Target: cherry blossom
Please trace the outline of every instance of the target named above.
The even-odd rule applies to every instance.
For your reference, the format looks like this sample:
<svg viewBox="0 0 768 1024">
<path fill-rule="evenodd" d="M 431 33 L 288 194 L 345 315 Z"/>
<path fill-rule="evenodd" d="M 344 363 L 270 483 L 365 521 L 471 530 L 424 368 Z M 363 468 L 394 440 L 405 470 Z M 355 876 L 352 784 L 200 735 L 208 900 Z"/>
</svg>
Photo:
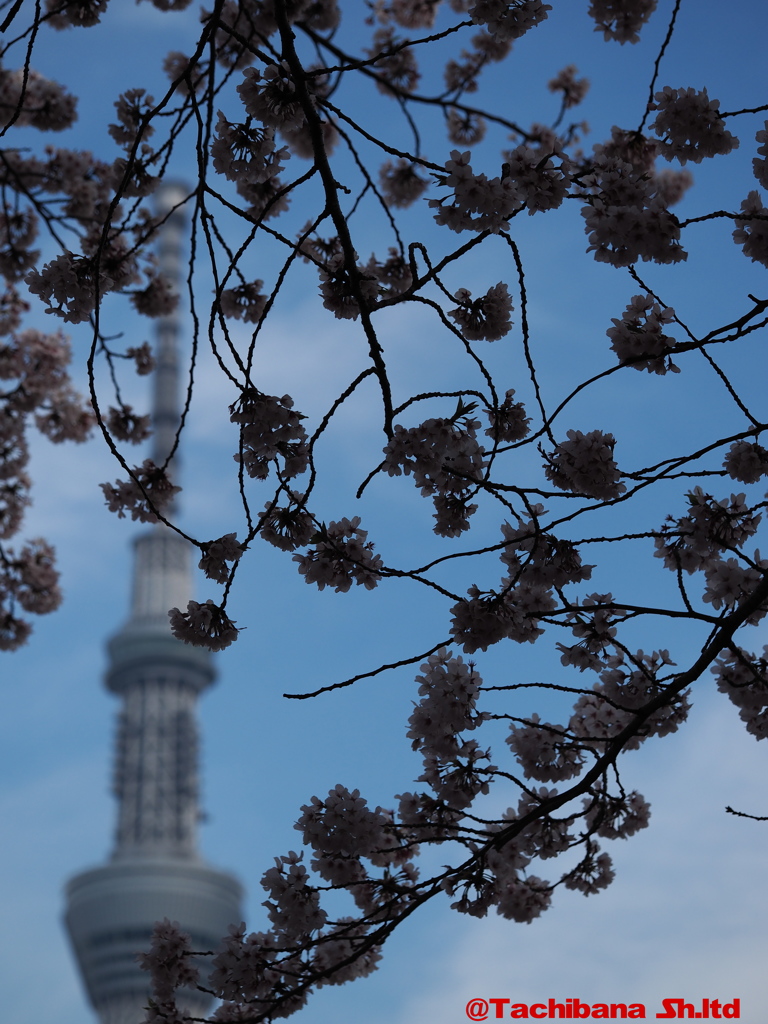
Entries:
<svg viewBox="0 0 768 1024">
<path fill-rule="evenodd" d="M 222 372 L 231 394 L 233 477 L 240 505 L 220 502 L 218 523 L 197 539 L 200 570 L 226 594 L 168 611 L 173 636 L 216 652 L 238 639 L 240 570 L 258 537 L 287 553 L 307 583 L 345 593 L 408 582 L 442 607 L 442 628 L 415 652 L 398 650 L 386 664 L 420 665 L 401 727 L 421 762 L 411 789 L 384 806 L 363 796 L 352 779 L 306 801 L 294 818 L 303 848 L 278 856 L 263 874 L 262 930 L 235 923 L 214 956 L 205 988 L 223 1002 L 208 1020 L 264 1022 L 293 1014 L 321 986 L 344 983 L 376 970 L 387 936 L 422 903 L 446 896 L 459 913 L 531 923 L 564 888 L 591 895 L 610 885 L 614 872 L 606 847 L 647 827 L 651 808 L 633 786 L 630 750 L 678 731 L 708 667 L 752 736 L 768 736 L 767 658 L 742 647 L 741 632 L 768 614 L 767 561 L 760 555 L 768 461 L 759 396 L 733 367 L 766 325 L 764 297 L 703 291 L 696 302 L 677 285 L 687 255 L 717 244 L 723 260 L 768 263 L 768 215 L 761 192 L 733 193 L 745 176 L 768 188 L 768 124 L 756 98 L 728 113 L 702 88 L 657 88 L 657 75 L 690 40 L 676 10 L 661 15 L 642 93 L 622 92 L 618 125 L 568 121 L 589 86 L 573 64 L 547 69 L 525 90 L 508 90 L 501 63 L 556 25 L 557 7 L 534 0 L 378 0 L 363 5 L 325 0 L 226 0 L 202 12 L 201 37 L 166 57 L 159 100 L 139 84 L 114 97 L 114 122 L 93 133 L 94 152 L 37 142 L 37 132 L 58 132 L 75 124 L 77 98 L 34 68 L 39 16 L 9 4 L 0 97 L 5 139 L 0 176 L 0 649 L 12 651 L 27 641 L 31 615 L 50 613 L 61 601 L 54 551 L 44 538 L 17 540 L 31 497 L 30 428 L 54 442 L 86 439 L 97 420 L 111 445 L 146 440 L 150 418 L 133 407 L 135 379 L 154 369 L 151 347 L 123 323 L 124 313 L 163 320 L 188 311 L 192 346 L 181 345 L 182 377 L 190 382 L 176 440 L 185 466 L 189 425 L 195 421 L 201 365 Z M 187 937 L 165 920 L 143 960 L 155 987 L 147 1022 L 181 1023 L 177 989 L 197 984 Z M 118 517 L 174 527 L 178 509 L 168 467 L 147 460 L 101 490 Z M 535 230 L 540 220 L 568 226 L 569 211 L 579 210 L 602 290 L 569 296 Z M 589 0 L 596 31 L 608 42 L 636 43 L 657 6 L 655 0 Z M 577 428 L 606 394 L 640 411 L 619 470 L 614 433 Z M 327 521 L 341 431 L 355 442 L 344 458 L 359 470 L 359 515 Z M 46 0 L 40 28 L 96 33 L 106 0 Z M 279 320 L 298 296 L 316 328 L 308 393 Z M 175 230 L 187 216 L 181 296 L 154 250 L 162 223 Z M 684 427 L 644 457 L 642 423 L 659 402 L 670 402 Z M 390 488 L 401 502 L 406 543 L 382 546 L 373 531 L 383 509 L 376 488 Z M 674 358 L 686 371 L 704 360 L 714 372 L 706 399 L 682 401 Z M 191 169 L 173 214 L 160 217 L 155 198 L 173 166 Z M 545 336 L 549 305 L 567 324 L 568 358 L 553 367 Z M 716 202 L 684 165 L 722 157 Z M 543 652 L 533 679 L 522 673 L 510 645 L 531 643 Z M 579 332 L 579 310 L 593 306 L 611 345 Z M 73 326 L 73 340 L 38 329 L 42 309 Z M 755 152 L 740 155 L 730 121 L 756 133 Z M 604 305 L 620 278 L 632 283 L 624 309 Z M 156 18 L 189 7 L 189 0 L 152 0 Z M 506 644 L 503 674 L 481 652 Z M 538 88 L 551 121 L 530 118 Z M 743 492 L 722 494 L 716 481 L 737 480 Z M 268 393 L 287 372 L 291 396 Z M 420 521 L 431 549 L 411 544 Z M 192 466 L 204 465 L 205 445 L 190 452 Z M 434 515 L 410 514 L 427 497 Z M 411 475 L 416 491 L 389 480 Z M 635 586 L 643 557 L 652 570 Z"/>
<path fill-rule="evenodd" d="M 709 100 L 706 88 L 697 93 L 694 89 L 680 90 L 665 86 L 663 90 L 655 94 L 651 109 L 659 111 L 653 124 L 656 134 L 662 137 L 661 155 L 670 160 L 676 158 L 684 165 L 688 159 L 698 164 L 706 157 L 728 153 L 739 146 L 738 140 L 727 131 L 719 114 L 719 100 Z"/>
<path fill-rule="evenodd" d="M 455 493 L 463 491 L 479 480 L 484 466 L 484 450 L 476 439 L 476 430 L 480 426 L 479 421 L 467 418 L 458 422 L 453 419 L 427 419 L 420 426 L 407 429 L 396 424 L 392 439 L 384 448 L 385 457 L 384 466 L 390 475 L 413 474 L 415 483 L 423 495 Z"/>
<path fill-rule="evenodd" d="M 592 844 L 588 853 L 576 869 L 563 879 L 565 887 L 579 891 L 586 895 L 592 895 L 609 885 L 615 876 L 610 855 L 606 853 L 598 853 L 598 848 L 596 844 Z"/>
<path fill-rule="evenodd" d="M 364 267 L 355 266 L 355 281 L 342 252 L 330 257 L 325 267 L 320 270 L 320 291 L 324 307 L 330 311 L 339 319 L 349 319 L 356 320 L 360 315 L 359 294 L 367 305 L 372 306 L 378 297 L 379 289 L 375 273 L 369 274 Z"/>
<path fill-rule="evenodd" d="M 586 819 L 590 826 L 595 828 L 595 834 L 605 838 L 627 838 L 641 829 L 648 827 L 650 816 L 650 805 L 636 790 L 620 798 L 613 797 L 599 790 L 596 799 L 585 802 L 587 807 Z"/>
<path fill-rule="evenodd" d="M 667 209 L 662 195 L 657 192 L 652 179 L 627 162 L 609 157 L 597 150 L 593 172 L 584 178 L 587 204 L 582 210 L 589 241 L 588 251 L 594 252 L 596 260 L 618 267 L 628 266 L 641 259 L 663 264 L 684 261 L 688 256 L 679 241 L 680 233 L 679 222 Z"/>
<path fill-rule="evenodd" d="M 155 362 L 148 342 L 143 342 L 140 346 L 127 348 L 126 357 L 133 359 L 136 365 L 136 372 L 141 376 L 145 376 L 152 372 L 155 366 Z"/>
<path fill-rule="evenodd" d="M 612 319 L 614 326 L 606 332 L 611 341 L 611 347 L 622 362 L 627 363 L 638 370 L 644 370 L 662 375 L 670 370 L 677 371 L 669 356 L 675 345 L 675 340 L 663 332 L 665 327 L 674 321 L 674 310 L 668 307 L 663 309 L 649 297 L 633 296 L 620 319 Z"/>
<path fill-rule="evenodd" d="M 146 288 L 136 292 L 131 296 L 132 302 L 139 313 L 149 317 L 162 317 L 170 315 L 179 303 L 179 297 L 173 290 L 172 285 L 166 280 L 156 275 L 151 277 Z"/>
<path fill-rule="evenodd" d="M 555 485 L 563 490 L 603 500 L 615 499 L 626 490 L 625 485 L 620 482 L 621 476 L 613 457 L 615 442 L 614 435 L 595 430 L 586 434 L 577 430 L 568 430 L 567 440 L 558 444 L 553 453 L 545 455 L 545 474 Z"/>
<path fill-rule="evenodd" d="M 370 58 L 382 53 L 372 65 L 377 73 L 376 82 L 377 88 L 385 95 L 393 95 L 395 91 L 407 93 L 414 91 L 420 76 L 415 56 L 410 48 L 402 45 L 403 41 L 397 37 L 391 27 L 378 28 L 373 35 L 372 46 L 368 51 Z"/>
<path fill-rule="evenodd" d="M 111 434 L 119 440 L 137 444 L 144 440 L 151 435 L 150 422 L 150 416 L 133 413 L 133 409 L 129 404 L 117 409 L 110 407 L 106 419 L 106 425 Z"/>
<path fill-rule="evenodd" d="M 617 40 L 622 46 L 625 42 L 636 43 L 640 41 L 639 31 L 648 20 L 657 6 L 657 0 L 591 0 L 589 14 L 596 22 L 595 30 L 602 32 L 606 40 Z"/>
<path fill-rule="evenodd" d="M 373 555 L 373 543 L 367 541 L 367 531 L 359 529 L 360 517 L 355 516 L 351 520 L 347 518 L 321 526 L 313 539 L 313 546 L 304 554 L 297 554 L 293 556 L 306 583 L 315 583 L 320 590 L 332 585 L 336 592 L 348 592 L 353 582 L 371 590 L 377 585 L 380 578 L 379 570 L 383 564 L 379 555 Z"/>
<path fill-rule="evenodd" d="M 768 121 L 765 121 L 765 128 L 756 133 L 756 141 L 763 143 L 757 150 L 759 157 L 754 158 L 752 162 L 754 174 L 758 181 L 763 187 L 768 189 Z"/>
<path fill-rule="evenodd" d="M 224 649 L 237 639 L 238 629 L 222 608 L 217 605 L 209 598 L 203 605 L 190 599 L 185 613 L 176 608 L 169 610 L 170 625 L 172 634 L 185 643 L 215 651 Z"/>
<path fill-rule="evenodd" d="M 47 264 L 40 271 L 33 269 L 24 278 L 31 292 L 41 297 L 48 305 L 46 312 L 52 313 L 71 323 L 78 323 L 88 320 L 96 304 L 96 290 L 103 294 L 114 286 L 114 282 L 102 268 L 96 273 L 93 259 L 66 253 Z"/>
<path fill-rule="evenodd" d="M 158 521 L 155 512 L 162 512 L 181 488 L 171 483 L 165 470 L 148 459 L 139 467 L 135 467 L 130 480 L 126 482 L 118 480 L 115 485 L 107 484 L 100 484 L 110 511 L 116 512 L 120 518 L 125 517 L 126 510 L 131 511 L 131 519 L 139 521 L 153 523 Z"/>
<path fill-rule="evenodd" d="M 497 341 L 511 330 L 511 318 L 512 302 L 505 284 L 500 282 L 488 290 L 485 295 L 475 300 L 471 300 L 471 292 L 463 288 L 458 291 L 454 297 L 459 303 L 459 307 L 448 312 L 449 316 L 457 322 L 467 340 L 476 340 Z"/>
<path fill-rule="evenodd" d="M 741 204 L 741 211 L 748 216 L 744 218 L 736 218 L 737 227 L 733 232 L 733 238 L 736 243 L 742 245 L 744 254 L 754 262 L 758 262 L 768 267 L 768 209 L 764 206 L 757 191 L 753 189 Z"/>
<path fill-rule="evenodd" d="M 230 533 L 204 546 L 204 553 L 198 564 L 208 578 L 224 584 L 228 579 L 231 571 L 225 563 L 229 561 L 238 561 L 243 555 L 245 550 L 242 545 L 238 543 L 234 533 Z"/>
<path fill-rule="evenodd" d="M 166 918 L 156 924 L 152 936 L 150 952 L 139 954 L 138 958 L 141 968 L 151 973 L 153 987 L 158 997 L 164 1001 L 170 1001 L 178 988 L 187 985 L 194 985 L 198 979 L 197 969 L 191 964 L 187 954 L 191 951 L 190 936 L 180 930 L 179 923 Z"/>
<path fill-rule="evenodd" d="M 267 503 L 261 522 L 260 536 L 267 541 L 282 550 L 293 551 L 298 547 L 308 544 L 315 532 L 315 525 L 310 514 L 300 505 L 303 495 L 290 491 L 290 498 L 297 504 L 286 507 L 279 507 L 274 503 Z"/>
<path fill-rule="evenodd" d="M 436 209 L 435 220 L 457 232 L 468 230 L 497 232 L 509 229 L 509 218 L 523 206 L 524 197 L 517 185 L 510 176 L 499 176 L 489 179 L 484 173 L 475 175 L 469 162 L 470 153 L 454 150 L 445 165 L 447 174 L 438 179 L 440 185 L 453 189 L 453 202 L 448 206 L 445 199 L 429 200 L 429 207 Z"/>
<path fill-rule="evenodd" d="M 504 400 L 497 409 L 487 409 L 486 413 L 491 425 L 484 433 L 498 442 L 513 442 L 521 440 L 529 433 L 530 418 L 526 416 L 523 403 L 513 401 L 515 393 L 514 389 L 507 389 Z"/>
<path fill-rule="evenodd" d="M 269 472 L 269 464 L 279 456 L 283 462 L 282 473 L 289 478 L 302 473 L 306 470 L 308 461 L 306 432 L 301 424 L 302 414 L 293 411 L 293 401 L 287 394 L 280 398 L 263 394 L 255 389 L 246 389 L 237 402 L 230 406 L 230 420 L 240 425 L 241 435 L 241 451 L 234 455 L 236 462 L 242 462 L 249 476 L 264 480 Z"/>
<path fill-rule="evenodd" d="M 479 0 L 467 11 L 475 24 L 485 24 L 492 35 L 505 39 L 517 39 L 547 18 L 547 12 L 551 10 L 552 6 L 541 2 L 541 0 L 518 0 L 513 5 L 499 0 Z"/>
<path fill-rule="evenodd" d="M 416 166 L 401 158 L 395 163 L 387 161 L 382 165 L 379 175 L 382 192 L 386 200 L 392 205 L 399 208 L 406 208 L 421 197 L 429 185 L 429 181 L 418 173 Z"/>
<path fill-rule="evenodd" d="M 737 647 L 732 648 L 719 658 L 711 670 L 716 677 L 718 689 L 726 694 L 739 709 L 739 716 L 746 726 L 747 731 L 759 739 L 768 738 L 768 677 L 767 672 L 768 646 L 763 649 L 762 657 L 757 658 L 754 654 Z"/>
<path fill-rule="evenodd" d="M 267 299 L 260 290 L 263 286 L 263 281 L 257 280 L 232 288 L 223 289 L 220 298 L 221 309 L 224 316 L 241 319 L 245 322 L 257 323 L 260 321 L 266 305 Z"/>
<path fill-rule="evenodd" d="M 274 126 L 264 127 L 229 122 L 220 110 L 216 130 L 216 136 L 211 145 L 211 154 L 214 168 L 231 180 L 245 184 L 262 184 L 280 173 L 288 157 L 287 149 L 276 147 Z"/>
<path fill-rule="evenodd" d="M 585 79 L 577 79 L 577 66 L 570 64 L 560 71 L 557 76 L 548 82 L 548 87 L 551 92 L 563 92 L 563 103 L 565 110 L 577 105 L 582 101 L 589 89 L 589 82 Z"/>
<path fill-rule="evenodd" d="M 435 756 L 449 759 L 458 753 L 460 746 L 456 736 L 466 730 L 471 731 L 478 727 L 487 717 L 482 714 L 475 714 L 475 705 L 482 683 L 472 664 L 465 664 L 461 656 L 455 657 L 444 647 L 436 654 L 431 656 L 421 667 L 422 675 L 416 677 L 422 699 L 415 709 L 409 720 L 408 738 L 412 739 L 414 749 L 420 749 Z"/>
<path fill-rule="evenodd" d="M 535 146 L 525 143 L 505 153 L 504 175 L 513 181 L 520 197 L 524 202 L 529 215 L 559 207 L 565 198 L 571 183 L 570 165 L 557 140 L 552 140 L 550 145 L 547 140 L 542 140 L 541 145 Z M 559 156 L 559 166 L 553 162 L 552 156 Z"/>
<path fill-rule="evenodd" d="M 744 483 L 755 483 L 764 476 L 768 476 L 768 451 L 759 444 L 741 440 L 732 444 L 724 459 L 723 466 L 731 477 Z"/>
<path fill-rule="evenodd" d="M 30 126 L 42 131 L 62 131 L 72 125 L 76 118 L 76 98 L 67 92 L 60 84 L 48 79 L 32 68 L 14 70 L 0 68 L 0 112 L 5 120 L 13 119 L 19 127 Z"/>
</svg>

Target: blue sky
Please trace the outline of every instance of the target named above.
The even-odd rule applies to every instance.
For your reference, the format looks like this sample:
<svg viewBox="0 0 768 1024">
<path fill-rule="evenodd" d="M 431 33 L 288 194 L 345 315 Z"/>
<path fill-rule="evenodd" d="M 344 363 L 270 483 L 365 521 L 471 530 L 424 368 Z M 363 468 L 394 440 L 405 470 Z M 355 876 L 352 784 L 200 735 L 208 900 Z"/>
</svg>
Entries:
<svg viewBox="0 0 768 1024">
<path fill-rule="evenodd" d="M 388 945 L 379 971 L 365 981 L 319 992 L 295 1019 L 303 1024 L 364 1020 L 370 1024 L 459 1023 L 470 997 L 645 1002 L 652 1017 L 665 997 L 741 999 L 743 1019 L 757 1022 L 764 1006 L 763 968 L 766 948 L 765 825 L 725 815 L 725 804 L 764 814 L 765 750 L 743 731 L 733 706 L 703 677 L 695 687 L 693 713 L 680 733 L 625 756 L 624 779 L 652 802 L 651 827 L 627 842 L 608 843 L 618 877 L 607 891 L 590 899 L 558 890 L 552 910 L 531 925 L 463 918 L 440 902 L 407 923 Z M 311 701 L 286 701 L 282 693 L 309 690 L 426 649 L 448 634 L 447 603 L 409 582 L 390 581 L 375 591 L 338 595 L 306 586 L 289 557 L 261 544 L 241 568 L 229 611 L 246 628 L 235 646 L 218 658 L 220 684 L 201 701 L 203 804 L 209 816 L 200 840 L 205 857 L 237 874 L 248 888 L 248 925 L 263 925 L 259 879 L 274 857 L 298 846 L 293 824 L 303 803 L 341 782 L 386 808 L 422 770 L 404 734 L 416 690 L 408 668 Z M 110 848 L 115 809 L 108 792 L 115 704 L 102 688 L 105 639 L 123 623 L 128 607 L 131 524 L 108 513 L 97 484 L 121 475 L 100 441 L 81 447 L 33 443 L 34 502 L 23 534 L 51 538 L 58 550 L 66 599 L 60 611 L 37 622 L 30 647 L 3 658 L 0 732 L 1 916 L 10 943 L 0 965 L 8 1024 L 81 1024 L 91 1019 L 60 924 L 63 882 L 74 873 L 104 859 Z M 592 263 L 576 208 L 552 217 L 517 219 L 515 227 L 527 269 L 533 344 L 550 407 L 579 379 L 612 363 L 605 331 L 638 289 L 623 272 Z M 592 30 L 585 0 L 578 0 L 520 42 L 507 65 L 493 69 L 483 97 L 503 103 L 521 124 L 552 119 L 557 106 L 545 83 L 570 62 L 593 84 L 579 115 L 591 124 L 588 144 L 607 138 L 611 125 L 636 126 L 647 95 L 650 71 L 673 4 L 664 0 L 637 48 L 604 44 Z M 188 47 L 195 28 L 194 11 L 172 16 L 117 0 L 96 32 L 41 33 L 39 69 L 81 93 L 81 119 L 70 133 L 48 141 L 117 156 L 104 128 L 120 90 L 149 82 L 159 95 L 163 54 Z M 559 428 L 614 430 L 627 466 L 687 449 L 709 434 L 713 410 L 727 432 L 732 418 L 712 372 L 688 358 L 680 375 L 617 374 L 575 404 Z M 376 479 L 359 503 L 353 491 L 380 457 L 380 414 L 371 388 L 346 405 L 319 456 L 327 477 L 315 506 L 325 520 L 360 514 L 385 561 L 413 564 L 427 552 L 452 550 L 430 534 L 431 510 L 407 479 Z M 319 306 L 314 272 L 301 266 L 280 303 L 258 359 L 263 391 L 291 395 L 314 422 L 361 362 L 357 325 L 335 320 Z M 679 29 L 661 69 L 659 85 L 706 87 L 726 110 L 757 106 L 766 100 L 761 49 L 767 12 L 759 0 L 733 3 L 727 17 L 715 0 L 682 1 Z M 182 524 L 204 539 L 240 529 L 230 460 L 237 443 L 226 410 L 234 396 L 204 356 L 183 455 Z M 723 221 L 691 228 L 689 262 L 674 268 L 643 267 L 644 276 L 696 331 L 727 323 L 747 308 L 746 293 L 765 296 L 765 269 L 744 261 Z M 382 328 L 393 378 L 403 393 L 449 385 L 465 372 L 421 310 L 393 311 Z M 761 118 L 743 117 L 728 127 L 742 139 L 739 153 L 692 168 L 697 186 L 677 209 L 682 217 L 737 206 L 755 184 L 750 163 Z M 552 645 L 517 647 L 510 642 L 478 658 L 479 671 L 488 682 L 564 678 Z M 646 600 L 672 585 L 646 545 L 637 544 L 622 563 L 612 558 L 596 572 L 594 586 Z M 765 358 L 758 335 L 722 359 L 757 412 L 764 407 Z M 513 277 L 507 254 L 493 244 L 450 283 L 477 291 Z M 487 358 L 503 384 L 528 399 L 519 346 L 498 342 Z M 683 512 L 682 484 L 638 505 L 623 527 L 658 526 L 667 512 Z M 663 628 L 635 641 L 644 649 L 666 646 L 683 666 L 701 639 L 697 631 Z M 425 210 L 406 217 L 408 237 L 446 246 Z M 383 100 L 351 97 L 363 115 L 366 103 L 394 140 L 402 130 Z M 361 258 L 386 243 L 374 217 L 360 235 Z M 499 136 L 479 148 L 476 166 L 497 174 Z M 121 327 L 139 343 L 152 329 L 116 308 Z M 75 376 L 81 383 L 88 333 L 74 329 Z M 466 568 L 453 574 L 456 588 L 496 581 L 497 567 L 481 581 Z M 498 512 L 478 514 L 478 535 L 498 538 Z M 256 246 L 247 266 L 266 280 L 275 272 Z M 426 127 L 428 154 L 440 163 L 447 146 Z M 767 641 L 763 624 L 744 643 L 754 650 Z M 135 404 L 148 401 L 146 382 L 138 381 Z M 502 809 L 515 798 L 500 791 L 492 806 Z M 216 594 L 200 581 L 198 598 Z"/>
</svg>

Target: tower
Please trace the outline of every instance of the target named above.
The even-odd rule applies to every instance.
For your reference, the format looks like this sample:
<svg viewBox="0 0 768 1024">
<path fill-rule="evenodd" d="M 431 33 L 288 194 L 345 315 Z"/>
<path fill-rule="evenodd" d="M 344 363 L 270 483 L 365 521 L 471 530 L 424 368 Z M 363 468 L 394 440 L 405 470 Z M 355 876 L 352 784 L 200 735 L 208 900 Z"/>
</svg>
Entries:
<svg viewBox="0 0 768 1024">
<path fill-rule="evenodd" d="M 120 699 L 113 788 L 118 804 L 114 846 L 109 862 L 74 876 L 67 884 L 65 922 L 90 1001 L 101 1024 L 139 1024 L 149 997 L 148 975 L 136 963 L 136 953 L 147 949 L 154 922 L 167 917 L 180 923 L 197 950 L 215 949 L 230 923 L 241 921 L 242 888 L 235 878 L 203 862 L 196 849 L 198 816 L 196 698 L 216 677 L 209 652 L 177 641 L 170 632 L 167 611 L 172 607 L 185 607 L 192 591 L 191 544 L 160 523 L 135 539 L 132 602 L 128 622 L 109 640 L 106 688 Z M 154 461 L 161 466 L 172 449 L 180 418 L 178 352 L 180 322 L 177 312 L 159 318 L 153 403 Z M 164 183 L 158 195 L 158 213 L 169 216 L 160 232 L 159 259 L 161 273 L 178 288 L 181 276 L 184 210 L 175 208 L 186 196 L 181 187 Z M 190 989 L 180 1001 L 194 1014 L 200 1016 L 211 1002 L 204 994 Z"/>
</svg>

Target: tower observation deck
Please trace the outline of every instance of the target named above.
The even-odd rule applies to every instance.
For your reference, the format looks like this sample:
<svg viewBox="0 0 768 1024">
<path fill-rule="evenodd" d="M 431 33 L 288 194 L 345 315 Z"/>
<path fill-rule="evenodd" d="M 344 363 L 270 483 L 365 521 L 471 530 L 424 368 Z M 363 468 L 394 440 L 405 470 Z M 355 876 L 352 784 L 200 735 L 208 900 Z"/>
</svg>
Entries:
<svg viewBox="0 0 768 1024">
<path fill-rule="evenodd" d="M 101 1024 L 139 1024 L 150 995 L 147 973 L 139 968 L 135 954 L 147 950 L 154 923 L 166 917 L 177 922 L 191 937 L 194 950 L 215 949 L 230 923 L 241 921 L 242 887 L 234 877 L 205 863 L 197 851 L 198 798 L 196 702 L 199 694 L 214 681 L 215 671 L 208 651 L 183 644 L 171 635 L 167 611 L 173 606 L 184 608 L 192 594 L 192 547 L 185 539 L 159 523 L 135 540 L 132 604 L 127 623 L 109 640 L 106 688 L 121 700 L 117 732 L 113 789 L 118 805 L 114 847 L 109 862 L 76 875 L 66 886 L 65 923 L 90 1001 Z M 158 322 L 153 407 L 154 462 L 161 466 L 172 449 L 180 417 L 178 351 L 180 320 L 176 311 Z M 159 259 L 161 273 L 178 287 L 180 283 L 185 216 L 180 206 L 186 193 L 178 186 L 164 184 L 158 194 L 158 213 L 169 216 L 160 232 Z M 194 1015 L 203 1015 L 211 1000 L 203 993 L 189 989 L 178 1002 Z M 199 965 L 204 981 L 206 961 Z"/>
</svg>

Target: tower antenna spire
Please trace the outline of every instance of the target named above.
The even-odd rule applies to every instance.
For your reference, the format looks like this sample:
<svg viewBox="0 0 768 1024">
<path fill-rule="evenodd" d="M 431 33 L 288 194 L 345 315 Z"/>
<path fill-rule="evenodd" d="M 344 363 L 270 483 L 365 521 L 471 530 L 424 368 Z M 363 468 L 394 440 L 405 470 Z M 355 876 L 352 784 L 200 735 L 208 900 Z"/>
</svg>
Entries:
<svg viewBox="0 0 768 1024">
<path fill-rule="evenodd" d="M 179 351 L 182 329 L 180 301 L 173 311 L 159 318 L 156 331 L 155 364 L 152 411 L 153 433 L 153 461 L 158 465 L 163 464 L 173 449 L 180 420 L 180 370 Z M 183 283 L 184 234 L 187 219 L 182 205 L 187 197 L 187 191 L 181 183 L 173 181 L 164 182 L 159 187 L 156 194 L 156 210 L 158 218 L 164 221 L 158 240 L 158 269 L 175 294 L 180 295 Z"/>
<path fill-rule="evenodd" d="M 191 935 L 194 949 L 214 949 L 230 924 L 241 920 L 242 887 L 234 877 L 205 863 L 197 851 L 198 800 L 196 707 L 198 695 L 216 679 L 210 652 L 178 642 L 169 631 L 168 608 L 185 606 L 192 593 L 192 547 L 185 539 L 159 523 L 134 540 L 133 594 L 128 620 L 108 642 L 107 689 L 121 701 L 114 758 L 113 792 L 118 804 L 113 851 L 107 863 L 78 874 L 67 883 L 65 922 L 89 999 L 101 1024 L 139 1024 L 150 995 L 147 975 L 136 963 L 136 953 L 148 950 L 154 923 L 168 916 Z M 154 461 L 162 466 L 175 446 L 180 420 L 179 344 L 183 330 L 179 307 L 158 321 L 153 401 Z M 186 219 L 182 205 L 188 191 L 172 182 L 158 189 L 157 211 L 163 221 L 159 241 L 159 270 L 175 291 L 180 287 Z M 210 1004 L 210 996 L 188 989 L 179 1002 L 191 1014 L 201 1016 Z M 205 964 L 199 965 L 205 985 Z"/>
</svg>

